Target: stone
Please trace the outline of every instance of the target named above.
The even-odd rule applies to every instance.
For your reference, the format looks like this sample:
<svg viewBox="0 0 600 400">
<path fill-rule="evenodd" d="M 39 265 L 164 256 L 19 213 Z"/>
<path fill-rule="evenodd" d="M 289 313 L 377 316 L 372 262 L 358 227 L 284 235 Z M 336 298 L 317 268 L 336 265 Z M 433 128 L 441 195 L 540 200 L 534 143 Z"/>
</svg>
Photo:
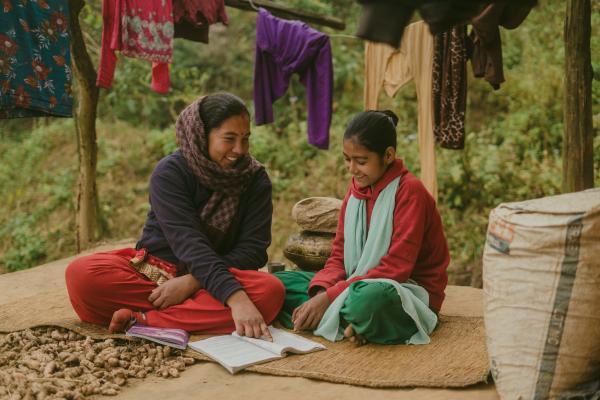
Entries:
<svg viewBox="0 0 600 400">
<path fill-rule="evenodd" d="M 289 237 L 287 241 L 283 252 L 285 257 L 297 265 L 301 270 L 308 271 L 317 271 L 323 268 L 331 253 L 332 245 L 335 235 L 324 233 L 316 233 L 303 231 Z"/>
<path fill-rule="evenodd" d="M 295 204 L 292 210 L 292 216 L 296 222 L 303 230 L 311 232 L 330 233 L 335 233 L 336 231 L 342 200 L 329 197 L 311 197 L 302 200 Z"/>
</svg>

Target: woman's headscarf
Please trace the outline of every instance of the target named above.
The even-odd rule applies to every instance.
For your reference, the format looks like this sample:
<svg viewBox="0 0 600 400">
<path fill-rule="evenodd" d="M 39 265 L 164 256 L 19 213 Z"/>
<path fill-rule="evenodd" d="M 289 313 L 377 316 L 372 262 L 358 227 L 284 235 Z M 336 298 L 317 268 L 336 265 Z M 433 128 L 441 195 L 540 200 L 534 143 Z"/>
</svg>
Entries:
<svg viewBox="0 0 600 400">
<path fill-rule="evenodd" d="M 201 220 L 210 227 L 215 229 L 220 236 L 225 236 L 237 211 L 240 196 L 247 188 L 254 174 L 263 167 L 257 160 L 248 154 L 241 156 L 232 168 L 224 168 L 217 163 L 210 159 L 208 152 L 208 134 L 205 130 L 199 111 L 201 103 L 205 97 L 201 97 L 184 109 L 178 117 L 176 123 L 176 140 L 188 165 L 199 180 L 201 184 L 214 192 L 200 213 Z"/>
</svg>

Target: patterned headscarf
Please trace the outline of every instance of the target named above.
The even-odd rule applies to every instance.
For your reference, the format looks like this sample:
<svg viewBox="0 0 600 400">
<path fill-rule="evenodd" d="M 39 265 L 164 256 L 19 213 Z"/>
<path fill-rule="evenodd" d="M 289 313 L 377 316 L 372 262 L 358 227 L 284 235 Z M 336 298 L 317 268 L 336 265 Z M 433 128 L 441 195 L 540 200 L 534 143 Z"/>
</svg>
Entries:
<svg viewBox="0 0 600 400">
<path fill-rule="evenodd" d="M 200 218 L 204 223 L 218 231 L 222 236 L 226 234 L 237 211 L 240 196 L 247 188 L 250 181 L 255 173 L 263 167 L 256 159 L 249 155 L 242 156 L 232 168 L 223 168 L 217 163 L 210 159 L 208 152 L 208 132 L 205 132 L 204 126 L 199 113 L 200 104 L 205 97 L 201 97 L 184 109 L 177 119 L 176 124 L 176 140 L 187 163 L 202 185 L 213 191 L 212 195 L 200 213 Z"/>
</svg>

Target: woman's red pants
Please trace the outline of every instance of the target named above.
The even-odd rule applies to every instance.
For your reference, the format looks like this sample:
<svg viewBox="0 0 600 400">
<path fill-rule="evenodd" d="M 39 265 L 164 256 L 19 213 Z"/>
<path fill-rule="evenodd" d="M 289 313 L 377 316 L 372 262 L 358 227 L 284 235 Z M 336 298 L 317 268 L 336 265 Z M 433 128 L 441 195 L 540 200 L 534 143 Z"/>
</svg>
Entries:
<svg viewBox="0 0 600 400">
<path fill-rule="evenodd" d="M 123 308 L 145 312 L 148 326 L 183 329 L 189 332 L 216 333 L 232 333 L 235 329 L 230 308 L 218 301 L 203 288 L 182 303 L 162 310 L 155 309 L 148 299 L 153 289 L 157 287 L 156 283 L 146 279 L 129 265 L 129 261 L 135 253 L 135 249 L 122 249 L 109 252 L 98 253 L 78 258 L 69 264 L 66 270 L 66 284 L 72 306 L 82 321 L 107 326 L 116 310 Z M 230 271 L 240 283 L 246 293 L 261 313 L 268 325 L 274 320 L 282 307 L 285 290 L 281 281 L 268 273 L 250 270 L 241 270 L 230 267 Z"/>
</svg>

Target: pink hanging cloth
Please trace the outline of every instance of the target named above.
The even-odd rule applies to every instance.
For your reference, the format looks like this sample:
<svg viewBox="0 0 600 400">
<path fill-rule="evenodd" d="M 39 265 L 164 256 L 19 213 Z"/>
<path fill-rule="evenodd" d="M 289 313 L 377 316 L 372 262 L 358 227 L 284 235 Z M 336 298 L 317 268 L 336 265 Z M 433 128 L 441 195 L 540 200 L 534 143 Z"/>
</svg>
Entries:
<svg viewBox="0 0 600 400">
<path fill-rule="evenodd" d="M 152 61 L 152 89 L 159 93 L 167 93 L 170 85 L 169 66 L 172 60 L 173 44 L 173 31 L 172 2 L 168 0 L 103 0 L 103 26 L 101 56 L 96 85 L 102 88 L 110 88 L 113 81 L 117 58 L 115 52 L 119 51 L 126 56 Z"/>
</svg>

